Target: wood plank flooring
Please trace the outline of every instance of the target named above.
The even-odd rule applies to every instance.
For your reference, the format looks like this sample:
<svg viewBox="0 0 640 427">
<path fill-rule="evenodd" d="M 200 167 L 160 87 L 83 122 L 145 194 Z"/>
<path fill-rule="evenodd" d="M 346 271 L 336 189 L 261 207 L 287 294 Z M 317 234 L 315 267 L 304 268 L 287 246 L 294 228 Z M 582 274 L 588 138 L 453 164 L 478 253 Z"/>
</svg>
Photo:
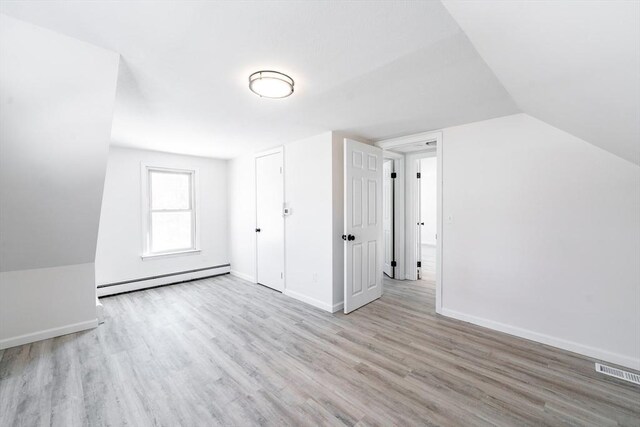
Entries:
<svg viewBox="0 0 640 427">
<path fill-rule="evenodd" d="M 423 279 L 428 280 L 435 280 L 436 262 L 436 246 L 423 244 L 421 248 L 421 260 L 422 264 L 421 268 L 422 274 Z"/>
<path fill-rule="evenodd" d="M 105 426 L 293 425 L 370 426 L 377 425 L 508 426 L 547 425 L 640 426 L 640 387 L 596 374 L 591 359 L 435 315 L 433 282 L 399 282 L 387 279 L 383 298 L 348 315 L 326 313 L 263 287 L 227 275 L 102 299 L 107 321 L 97 329 L 0 351 L 0 426 Z"/>
</svg>

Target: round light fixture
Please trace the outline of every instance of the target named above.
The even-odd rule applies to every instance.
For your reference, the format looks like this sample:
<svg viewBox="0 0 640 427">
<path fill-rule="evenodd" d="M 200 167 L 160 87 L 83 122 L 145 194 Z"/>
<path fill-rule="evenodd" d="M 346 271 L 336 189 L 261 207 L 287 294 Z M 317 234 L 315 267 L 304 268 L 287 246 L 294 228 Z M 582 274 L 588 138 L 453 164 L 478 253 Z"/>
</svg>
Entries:
<svg viewBox="0 0 640 427">
<path fill-rule="evenodd" d="M 294 82 L 292 78 L 280 72 L 267 70 L 263 70 L 254 73 L 249 76 L 249 86 L 250 90 L 261 97 L 270 98 L 284 98 L 290 96 L 294 91 Z"/>
</svg>

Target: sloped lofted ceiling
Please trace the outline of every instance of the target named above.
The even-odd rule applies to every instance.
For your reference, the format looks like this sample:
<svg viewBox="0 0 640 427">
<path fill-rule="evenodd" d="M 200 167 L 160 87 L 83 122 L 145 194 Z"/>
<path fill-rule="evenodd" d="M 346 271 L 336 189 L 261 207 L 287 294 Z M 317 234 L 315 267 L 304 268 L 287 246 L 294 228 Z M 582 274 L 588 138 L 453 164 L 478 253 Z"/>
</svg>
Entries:
<svg viewBox="0 0 640 427">
<path fill-rule="evenodd" d="M 112 135 L 113 144 L 173 152 L 227 158 L 329 130 L 338 130 L 371 139 L 381 139 L 496 117 L 520 112 L 515 103 L 440 2 L 204 2 L 123 2 L 1 1 L 0 12 L 120 53 L 121 57 Z M 262 69 L 277 69 L 296 79 L 296 93 L 285 100 L 260 99 L 246 88 L 249 73 Z"/>
<path fill-rule="evenodd" d="M 640 2 L 631 1 L 453 1 L 395 2 L 377 1 L 347 2 L 115 2 L 107 1 L 73 2 L 55 1 L 1 1 L 1 12 L 120 53 L 121 57 L 112 138 L 113 144 L 172 152 L 228 158 L 329 130 L 336 130 L 375 140 L 524 112 L 640 165 Z M 296 94 L 284 100 L 259 99 L 247 89 L 248 74 L 259 69 L 278 69 L 296 79 Z"/>
<path fill-rule="evenodd" d="M 445 1 L 444 4 L 522 111 L 544 121 L 636 164 L 640 164 L 640 2 L 636 1 Z"/>
<path fill-rule="evenodd" d="M 4 15 L 0 15 L 0 184 L 0 272 L 94 263 L 102 197 L 106 171 L 116 89 L 119 58 L 117 54 Z M 79 296 L 59 295 L 61 299 L 70 298 L 78 301 Z"/>
</svg>

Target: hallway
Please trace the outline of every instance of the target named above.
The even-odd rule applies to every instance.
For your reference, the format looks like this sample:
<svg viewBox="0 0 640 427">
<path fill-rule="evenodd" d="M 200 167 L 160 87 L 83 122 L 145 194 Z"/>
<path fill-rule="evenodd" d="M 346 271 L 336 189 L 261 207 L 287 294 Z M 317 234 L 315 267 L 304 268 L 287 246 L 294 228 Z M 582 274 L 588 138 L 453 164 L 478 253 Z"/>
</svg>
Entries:
<svg viewBox="0 0 640 427">
<path fill-rule="evenodd" d="M 435 281 L 436 265 L 436 246 L 423 244 L 421 248 L 421 263 L 422 280 L 432 281 L 431 282 Z"/>
</svg>

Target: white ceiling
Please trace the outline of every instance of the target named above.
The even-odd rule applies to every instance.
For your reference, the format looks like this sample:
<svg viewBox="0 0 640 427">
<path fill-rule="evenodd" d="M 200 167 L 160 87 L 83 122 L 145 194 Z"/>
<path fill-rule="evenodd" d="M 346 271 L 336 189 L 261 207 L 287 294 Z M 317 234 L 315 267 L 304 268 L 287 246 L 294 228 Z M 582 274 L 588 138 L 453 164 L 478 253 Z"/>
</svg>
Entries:
<svg viewBox="0 0 640 427">
<path fill-rule="evenodd" d="M 522 111 L 583 139 L 632 162 L 640 165 L 640 2 L 636 1 L 446 1 L 445 5 Z"/>
<path fill-rule="evenodd" d="M 640 165 L 640 1 L 484 1 L 447 1 L 444 6 L 437 1 L 411 2 L 364 1 L 360 2 L 126 2 L 0 1 L 1 12 L 120 53 L 121 61 L 112 136 L 113 144 L 172 152 L 228 158 L 332 129 L 375 140 L 446 127 L 521 112 L 525 112 Z M 296 79 L 296 94 L 284 100 L 260 99 L 247 89 L 248 74 L 259 69 L 279 69 Z"/>
<path fill-rule="evenodd" d="M 204 2 L 117 2 L 1 1 L 0 12 L 121 53 L 121 62 L 112 136 L 113 144 L 173 152 L 228 158 L 328 130 L 338 130 L 369 139 L 380 139 L 445 127 L 520 112 L 517 106 L 440 2 Z M 249 73 L 262 69 L 275 69 L 291 75 L 296 80 L 296 93 L 285 100 L 259 99 L 246 87 Z"/>
</svg>

